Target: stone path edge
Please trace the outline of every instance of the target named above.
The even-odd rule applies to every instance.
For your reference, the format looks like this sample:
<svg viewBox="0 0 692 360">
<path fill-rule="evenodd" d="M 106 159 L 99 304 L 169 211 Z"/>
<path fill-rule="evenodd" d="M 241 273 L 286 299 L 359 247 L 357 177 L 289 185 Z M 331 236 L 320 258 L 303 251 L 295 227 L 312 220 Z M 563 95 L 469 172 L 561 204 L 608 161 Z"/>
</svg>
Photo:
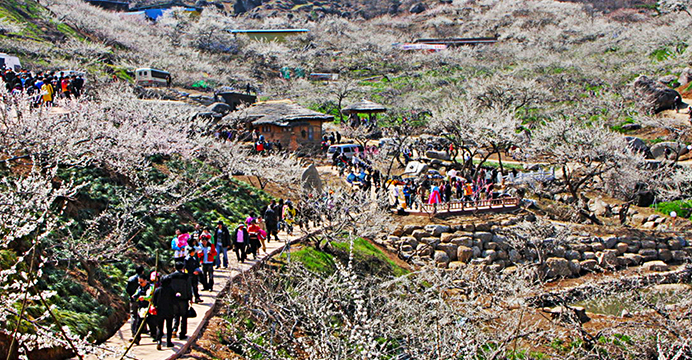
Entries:
<svg viewBox="0 0 692 360">
<path fill-rule="evenodd" d="M 299 243 L 321 232 L 321 230 L 316 230 L 301 237 L 290 241 L 282 246 L 274 250 L 254 264 L 248 269 L 240 272 L 229 279 L 217 296 L 214 302 L 205 313 L 204 317 L 192 335 L 190 335 L 187 341 L 177 352 L 166 359 L 167 360 L 176 360 L 188 352 L 206 328 L 209 322 L 214 315 L 218 305 L 220 304 L 222 298 L 227 294 L 231 287 L 238 277 L 250 272 L 254 271 L 268 260 L 284 251 L 287 245 Z"/>
</svg>

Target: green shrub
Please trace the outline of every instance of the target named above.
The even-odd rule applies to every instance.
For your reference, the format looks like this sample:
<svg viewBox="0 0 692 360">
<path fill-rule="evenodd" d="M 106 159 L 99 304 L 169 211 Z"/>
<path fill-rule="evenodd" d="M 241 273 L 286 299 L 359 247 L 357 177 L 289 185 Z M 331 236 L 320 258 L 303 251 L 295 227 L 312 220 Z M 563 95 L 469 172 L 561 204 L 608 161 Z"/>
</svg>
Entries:
<svg viewBox="0 0 692 360">
<path fill-rule="evenodd" d="M 675 201 L 656 203 L 650 206 L 658 212 L 663 214 L 668 215 L 674 210 L 680 218 L 681 217 L 692 219 L 692 200 L 679 200 Z"/>
</svg>

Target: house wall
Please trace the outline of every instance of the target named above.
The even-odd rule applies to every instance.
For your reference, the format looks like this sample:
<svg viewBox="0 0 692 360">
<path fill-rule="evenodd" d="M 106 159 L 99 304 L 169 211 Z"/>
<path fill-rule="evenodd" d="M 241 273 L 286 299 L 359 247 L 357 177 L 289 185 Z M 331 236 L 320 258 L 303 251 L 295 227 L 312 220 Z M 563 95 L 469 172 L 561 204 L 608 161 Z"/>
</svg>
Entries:
<svg viewBox="0 0 692 360">
<path fill-rule="evenodd" d="M 284 148 L 287 148 L 292 151 L 296 150 L 303 145 L 312 145 L 321 143 L 322 133 L 322 121 L 309 121 L 308 124 L 289 127 L 282 127 L 274 125 L 259 125 L 260 134 L 264 135 L 265 139 L 268 141 L 272 141 L 279 140 Z"/>
</svg>

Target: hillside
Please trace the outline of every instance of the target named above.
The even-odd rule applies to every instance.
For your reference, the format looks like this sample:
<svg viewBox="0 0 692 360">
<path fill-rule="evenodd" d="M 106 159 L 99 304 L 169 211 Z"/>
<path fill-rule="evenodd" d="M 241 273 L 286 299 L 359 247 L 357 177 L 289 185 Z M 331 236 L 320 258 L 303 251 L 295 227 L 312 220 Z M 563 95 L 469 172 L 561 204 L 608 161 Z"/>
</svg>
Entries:
<svg viewBox="0 0 692 360">
<path fill-rule="evenodd" d="M 594 277 L 651 262 L 656 270 L 681 265 L 692 253 L 688 224 L 678 225 L 672 211 L 688 219 L 692 170 L 681 161 L 692 138 L 685 105 L 674 88 L 689 91 L 692 18 L 681 9 L 657 8 L 647 1 L 563 2 L 545 0 L 449 1 L 419 1 L 328 1 L 284 0 L 181 3 L 201 7 L 201 13 L 171 10 L 155 22 L 91 6 L 81 0 L 8 0 L 0 8 L 0 48 L 19 57 L 32 73 L 70 69 L 86 71 L 88 81 L 82 98 L 48 97 L 48 91 L 15 82 L 0 98 L 0 349 L 13 342 L 33 360 L 71 357 L 73 340 L 85 354 L 103 351 L 99 343 L 123 325 L 128 311 L 123 285 L 139 264 L 169 272 L 172 262 L 171 239 L 177 228 L 186 233 L 197 222 L 208 226 L 220 221 L 230 227 L 266 206 L 273 196 L 261 189 L 277 189 L 325 231 L 291 253 L 295 268 L 283 256 L 247 280 L 234 298 L 222 299 L 227 309 L 223 338 L 213 335 L 227 352 L 258 358 L 392 358 L 396 356 L 454 358 L 463 353 L 479 358 L 528 358 L 531 351 L 574 358 L 612 354 L 641 358 L 669 358 L 675 347 L 690 343 L 688 317 L 666 318 L 665 326 L 565 330 L 559 315 L 549 321 L 531 301 L 558 277 Z M 303 107 L 333 115 L 336 121 L 302 130 L 277 121 L 279 129 L 261 126 L 269 141 L 279 132 L 308 144 L 296 152 L 262 152 L 238 139 L 251 138 L 247 123 L 240 123 L 221 106 L 210 106 L 215 91 L 248 87 L 262 100 L 290 99 Z M 493 204 L 493 196 L 511 197 L 521 216 L 495 219 L 474 213 L 435 226 L 433 215 L 400 217 L 403 201 L 391 191 L 408 157 L 425 162 L 433 170 L 410 178 L 421 204 L 437 199 L 429 194 L 437 185 L 449 192 L 446 202 Z M 321 135 L 338 131 L 345 141 L 363 144 L 365 162 L 341 161 L 345 173 L 363 174 L 363 188 L 349 185 L 324 153 L 304 150 L 321 146 Z M 400 46 L 418 38 L 497 37 L 497 43 L 422 51 Z M 171 89 L 143 89 L 133 85 L 132 70 L 143 66 L 164 69 L 174 75 Z M 258 41 L 227 29 L 305 28 L 308 32 L 276 41 Z M 304 167 L 313 163 L 330 174 L 319 194 L 299 187 Z M 341 110 L 364 99 L 378 103 L 387 112 L 351 119 Z M 310 73 L 336 74 L 337 80 L 310 80 Z M 536 331 L 522 318 L 524 312 L 545 326 Z M 400 257 L 393 256 L 364 239 L 377 239 Z M 631 347 L 618 347 L 625 335 L 636 339 Z M 383 137 L 387 152 L 372 148 Z M 627 297 L 641 309 L 643 298 Z M 604 284 L 597 295 L 606 296 L 609 290 Z M 666 346 L 653 343 L 661 333 Z M 626 291 L 645 289 L 639 282 Z M 452 170 L 461 178 L 452 186 Z"/>
</svg>

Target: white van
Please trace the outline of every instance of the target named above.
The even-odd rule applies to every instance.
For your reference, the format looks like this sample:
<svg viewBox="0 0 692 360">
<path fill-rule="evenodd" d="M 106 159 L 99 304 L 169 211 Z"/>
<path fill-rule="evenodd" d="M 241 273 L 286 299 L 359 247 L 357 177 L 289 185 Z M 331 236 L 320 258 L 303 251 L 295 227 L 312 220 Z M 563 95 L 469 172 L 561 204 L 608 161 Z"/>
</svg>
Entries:
<svg viewBox="0 0 692 360">
<path fill-rule="evenodd" d="M 20 61 L 18 57 L 9 55 L 4 53 L 0 53 L 0 69 L 4 69 L 7 68 L 11 69 L 16 72 L 17 71 L 21 70 L 21 65 Z"/>
<path fill-rule="evenodd" d="M 140 68 L 135 71 L 135 79 L 136 85 L 145 86 L 170 86 L 171 81 L 171 77 L 170 73 L 165 71 L 149 68 Z"/>
<path fill-rule="evenodd" d="M 335 153 L 340 153 L 344 154 L 348 159 L 352 158 L 356 154 L 363 154 L 364 150 L 361 145 L 349 144 L 344 144 L 340 145 L 333 145 L 329 147 L 328 152 L 328 156 L 331 157 Z"/>
</svg>

